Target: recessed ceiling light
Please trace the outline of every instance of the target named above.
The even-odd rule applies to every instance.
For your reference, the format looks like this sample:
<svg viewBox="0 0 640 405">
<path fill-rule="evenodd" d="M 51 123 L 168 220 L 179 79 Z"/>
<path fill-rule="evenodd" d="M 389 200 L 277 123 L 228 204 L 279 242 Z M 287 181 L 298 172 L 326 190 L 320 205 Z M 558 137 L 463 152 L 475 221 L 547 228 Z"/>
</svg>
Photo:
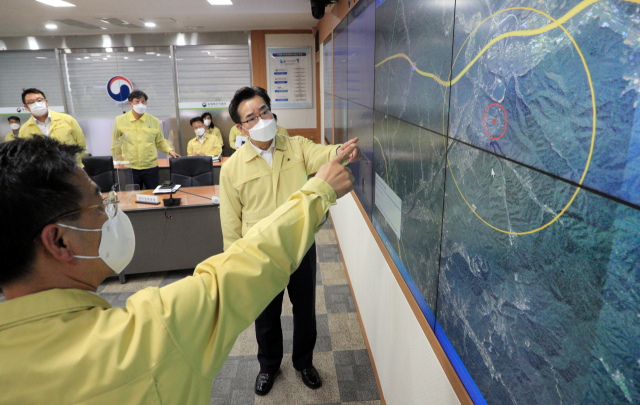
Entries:
<svg viewBox="0 0 640 405">
<path fill-rule="evenodd" d="M 138 59 L 138 61 L 145 61 L 142 59 Z"/>
<path fill-rule="evenodd" d="M 129 58 L 125 56 L 124 58 L 125 60 Z"/>
<path fill-rule="evenodd" d="M 75 7 L 75 5 L 62 0 L 35 0 L 41 3 L 55 7 Z"/>
<path fill-rule="evenodd" d="M 157 53 L 156 56 L 161 56 L 161 54 Z"/>
<path fill-rule="evenodd" d="M 53 30 L 53 29 L 57 29 L 58 28 L 57 25 L 53 24 L 47 24 L 46 23 L 45 28 Z"/>
<path fill-rule="evenodd" d="M 128 52 L 134 52 L 134 47 L 129 47 L 127 48 Z"/>
<path fill-rule="evenodd" d="M 151 22 L 145 22 L 144 26 L 145 25 L 147 27 L 155 27 L 156 25 L 155 23 Z"/>
<path fill-rule="evenodd" d="M 90 59 L 90 57 L 88 56 L 84 56 L 84 59 Z"/>
<path fill-rule="evenodd" d="M 106 58 L 103 58 L 103 60 L 107 60 L 109 58 L 104 57 Z"/>
<path fill-rule="evenodd" d="M 232 4 L 231 0 L 206 0 L 212 5 L 232 5 Z"/>
<path fill-rule="evenodd" d="M 35 57 L 38 59 L 48 59 L 45 57 Z"/>
</svg>

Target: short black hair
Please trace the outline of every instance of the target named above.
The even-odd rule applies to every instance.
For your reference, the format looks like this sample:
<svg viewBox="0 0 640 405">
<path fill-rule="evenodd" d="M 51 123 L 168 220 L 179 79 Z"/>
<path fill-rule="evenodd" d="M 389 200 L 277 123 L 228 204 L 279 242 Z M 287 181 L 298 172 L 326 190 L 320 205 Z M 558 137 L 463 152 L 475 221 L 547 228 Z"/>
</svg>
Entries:
<svg viewBox="0 0 640 405">
<path fill-rule="evenodd" d="M 209 116 L 211 120 L 209 127 L 209 129 L 212 129 L 216 126 L 214 126 L 212 114 L 208 112 L 206 112 L 202 114 L 201 117 L 204 121 L 205 117 L 205 116 Z"/>
<path fill-rule="evenodd" d="M 82 193 L 70 180 L 77 167 L 76 155 L 83 149 L 76 145 L 62 144 L 51 137 L 35 136 L 28 139 L 19 138 L 13 141 L 0 144 L 0 187 L 2 194 L 0 201 L 0 254 L 3 263 L 0 267 L 0 285 L 5 285 L 21 279 L 28 275 L 36 255 L 36 238 L 44 226 L 61 214 L 79 209 Z"/>
<path fill-rule="evenodd" d="M 277 121 L 277 115 L 274 113 L 272 113 L 272 114 L 275 120 L 276 119 Z"/>
<path fill-rule="evenodd" d="M 46 100 L 46 97 L 44 93 L 40 90 L 35 88 L 30 88 L 26 89 L 23 89 L 22 96 L 21 94 L 23 104 L 26 104 L 26 98 L 25 100 L 26 95 L 31 94 L 41 94 Z"/>
<path fill-rule="evenodd" d="M 9 123 L 12 120 L 18 120 L 16 121 L 21 122 L 20 118 L 17 116 L 9 116 L 8 119 Z"/>
<path fill-rule="evenodd" d="M 134 90 L 136 91 L 131 92 L 128 97 L 128 101 L 131 102 L 135 99 L 139 98 L 144 97 L 145 101 L 148 101 L 148 96 L 143 91 L 139 90 Z"/>
<path fill-rule="evenodd" d="M 203 119 L 200 117 L 195 117 L 190 120 L 190 125 L 193 125 L 194 122 L 200 122 L 204 124 Z"/>
<path fill-rule="evenodd" d="M 263 98 L 269 109 L 271 109 L 270 98 L 267 92 L 264 88 L 259 87 L 244 87 L 237 90 L 233 98 L 230 103 L 229 108 L 229 113 L 234 123 L 239 124 L 241 123 L 241 119 L 239 115 L 238 110 L 239 104 L 254 97 L 259 96 Z"/>
</svg>

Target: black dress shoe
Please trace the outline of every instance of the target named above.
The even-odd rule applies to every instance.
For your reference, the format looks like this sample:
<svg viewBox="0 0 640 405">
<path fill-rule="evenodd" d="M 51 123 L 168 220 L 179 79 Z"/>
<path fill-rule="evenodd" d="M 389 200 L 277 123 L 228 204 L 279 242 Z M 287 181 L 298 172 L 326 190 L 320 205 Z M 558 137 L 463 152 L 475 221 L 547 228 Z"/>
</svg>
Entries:
<svg viewBox="0 0 640 405">
<path fill-rule="evenodd" d="M 269 373 L 258 373 L 255 384 L 255 393 L 262 396 L 267 395 L 271 389 L 274 383 L 276 377 L 276 373 L 271 374 Z"/>
<path fill-rule="evenodd" d="M 319 389 L 322 385 L 322 381 L 320 377 L 318 372 L 314 366 L 301 370 L 302 377 L 302 380 L 305 385 L 312 389 Z"/>
</svg>

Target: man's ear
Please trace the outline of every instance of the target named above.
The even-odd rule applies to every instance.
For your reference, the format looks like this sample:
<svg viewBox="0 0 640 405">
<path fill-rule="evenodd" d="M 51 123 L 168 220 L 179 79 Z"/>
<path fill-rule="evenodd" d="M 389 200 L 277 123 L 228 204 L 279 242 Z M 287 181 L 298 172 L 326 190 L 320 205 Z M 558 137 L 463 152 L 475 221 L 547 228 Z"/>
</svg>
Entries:
<svg viewBox="0 0 640 405">
<path fill-rule="evenodd" d="M 45 226 L 39 238 L 46 252 L 58 260 L 68 262 L 74 258 L 74 255 L 69 245 L 68 240 L 60 227 L 53 224 Z"/>
<path fill-rule="evenodd" d="M 245 136 L 249 136 L 248 130 L 247 132 L 244 128 L 243 128 L 241 124 L 236 124 L 236 128 Z"/>
</svg>

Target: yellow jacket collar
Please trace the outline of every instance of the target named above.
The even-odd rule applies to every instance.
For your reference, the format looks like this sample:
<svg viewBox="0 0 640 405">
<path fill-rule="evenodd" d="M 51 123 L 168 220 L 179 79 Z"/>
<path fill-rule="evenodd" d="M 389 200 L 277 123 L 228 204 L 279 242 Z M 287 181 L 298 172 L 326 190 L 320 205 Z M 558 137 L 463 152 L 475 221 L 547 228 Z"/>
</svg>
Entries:
<svg viewBox="0 0 640 405">
<path fill-rule="evenodd" d="M 94 307 L 111 308 L 110 304 L 99 296 L 83 290 L 77 289 L 52 289 L 32 294 L 0 303 L 0 331 L 22 324 L 53 316 L 58 314 L 78 311 Z"/>
<path fill-rule="evenodd" d="M 288 145 L 286 139 L 282 135 L 276 134 L 275 139 L 275 150 L 281 150 L 283 151 L 288 149 Z M 250 161 L 258 156 L 258 152 L 249 144 L 245 149 L 243 145 L 245 155 L 244 159 L 245 163 Z M 250 142 L 248 138 L 246 144 Z"/>
<path fill-rule="evenodd" d="M 130 110 L 126 113 L 130 121 L 137 121 L 131 110 Z M 146 120 L 147 114 L 145 113 L 140 117 L 140 121 L 143 122 L 147 121 Z"/>
</svg>

